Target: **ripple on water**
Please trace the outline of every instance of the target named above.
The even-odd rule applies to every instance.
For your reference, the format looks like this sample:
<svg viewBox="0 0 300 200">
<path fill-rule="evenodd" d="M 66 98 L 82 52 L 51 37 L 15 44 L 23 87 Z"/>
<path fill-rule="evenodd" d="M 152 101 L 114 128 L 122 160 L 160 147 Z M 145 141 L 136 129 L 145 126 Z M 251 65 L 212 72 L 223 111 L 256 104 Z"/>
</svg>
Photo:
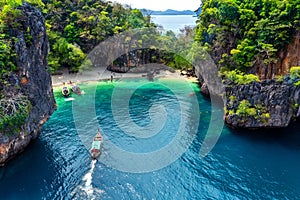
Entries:
<svg viewBox="0 0 300 200">
<path fill-rule="evenodd" d="M 175 162 L 163 169 L 143 174 L 134 174 L 121 172 L 106 166 L 100 162 L 92 162 L 88 150 L 79 137 L 73 121 L 72 108 L 72 102 L 65 102 L 63 98 L 59 98 L 60 92 L 56 92 L 58 109 L 44 127 L 40 139 L 30 145 L 29 150 L 14 160 L 6 167 L 0 169 L 0 189 L 1 199 L 123 199 L 263 199 L 300 199 L 300 175 L 299 170 L 300 164 L 299 153 L 300 135 L 298 134 L 299 124 L 295 124 L 285 131 L 279 131 L 275 136 L 270 133 L 260 133 L 255 135 L 246 131 L 233 132 L 225 127 L 215 148 L 203 159 L 199 159 L 199 151 L 209 123 L 211 106 L 209 102 L 198 95 L 201 117 L 197 135 L 189 149 Z M 140 125 L 146 125 L 151 122 L 148 113 L 150 106 L 157 103 L 168 107 L 167 112 L 170 117 L 161 133 L 156 137 L 151 137 L 148 141 L 129 136 L 122 132 L 115 122 L 110 109 L 111 103 L 112 90 L 118 84 L 124 89 L 133 87 L 138 81 L 111 84 L 107 82 L 98 84 L 95 104 L 97 116 L 90 119 L 98 122 L 104 133 L 105 139 L 109 139 L 119 146 L 128 150 L 140 152 L 152 151 L 170 142 L 178 130 L 177 126 L 180 121 L 180 117 L 177 98 L 172 97 L 172 93 L 156 83 L 149 83 L 138 90 L 131 100 L 130 107 L 130 115 L 135 122 Z M 186 100 L 181 104 L 185 110 L 183 118 L 191 118 L 191 125 L 197 122 L 193 121 L 193 110 L 189 109 L 190 102 L 186 94 Z M 75 101 L 85 104 L 84 98 L 88 98 L 91 91 L 91 84 L 85 84 L 82 89 L 87 93 L 81 97 L 75 97 Z M 109 156 L 110 147 L 104 145 L 103 156 Z M 88 123 L 83 129 L 89 131 L 93 123 Z M 189 126 L 184 130 L 188 133 L 193 130 L 194 126 Z"/>
</svg>

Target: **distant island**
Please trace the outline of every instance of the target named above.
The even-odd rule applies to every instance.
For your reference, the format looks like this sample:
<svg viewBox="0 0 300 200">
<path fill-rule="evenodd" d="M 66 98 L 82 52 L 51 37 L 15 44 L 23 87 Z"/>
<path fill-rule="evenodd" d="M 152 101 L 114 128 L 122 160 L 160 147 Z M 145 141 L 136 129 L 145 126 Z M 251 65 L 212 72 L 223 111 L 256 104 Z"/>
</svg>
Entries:
<svg viewBox="0 0 300 200">
<path fill-rule="evenodd" d="M 145 9 L 141 9 L 142 13 L 145 15 L 195 15 L 196 13 L 194 11 L 188 10 L 179 11 L 170 9 L 168 9 L 164 11 L 157 11 Z"/>
</svg>

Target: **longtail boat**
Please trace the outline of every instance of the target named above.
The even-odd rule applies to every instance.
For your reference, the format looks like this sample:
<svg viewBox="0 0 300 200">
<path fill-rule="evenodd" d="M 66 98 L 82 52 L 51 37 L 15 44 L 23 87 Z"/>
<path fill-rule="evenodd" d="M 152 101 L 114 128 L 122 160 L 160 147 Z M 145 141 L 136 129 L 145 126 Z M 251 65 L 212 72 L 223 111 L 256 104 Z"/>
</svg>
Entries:
<svg viewBox="0 0 300 200">
<path fill-rule="evenodd" d="M 91 152 L 91 156 L 93 159 L 97 159 L 100 156 L 101 152 L 102 145 L 103 139 L 102 141 L 102 136 L 99 129 L 98 128 L 98 132 L 93 139 L 91 151 L 89 152 Z"/>
<path fill-rule="evenodd" d="M 62 88 L 62 92 L 63 96 L 67 98 L 68 96 L 69 98 L 70 94 L 69 90 L 67 86 L 63 86 Z"/>
</svg>

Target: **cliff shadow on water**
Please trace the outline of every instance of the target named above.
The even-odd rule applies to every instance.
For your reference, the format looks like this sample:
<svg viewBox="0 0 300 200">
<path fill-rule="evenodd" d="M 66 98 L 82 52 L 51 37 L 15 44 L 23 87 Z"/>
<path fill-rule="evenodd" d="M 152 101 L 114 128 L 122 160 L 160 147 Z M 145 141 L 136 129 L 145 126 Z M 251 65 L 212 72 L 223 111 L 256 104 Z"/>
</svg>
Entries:
<svg viewBox="0 0 300 200">
<path fill-rule="evenodd" d="M 288 127 L 276 128 L 267 128 L 261 129 L 262 128 L 251 129 L 246 129 L 242 128 L 236 129 L 228 129 L 230 133 L 234 134 L 235 137 L 255 143 L 262 143 L 269 144 L 273 143 L 281 146 L 288 149 L 295 150 L 300 150 L 300 134 L 298 134 L 300 127 L 300 122 L 298 121 L 293 121 Z"/>
</svg>

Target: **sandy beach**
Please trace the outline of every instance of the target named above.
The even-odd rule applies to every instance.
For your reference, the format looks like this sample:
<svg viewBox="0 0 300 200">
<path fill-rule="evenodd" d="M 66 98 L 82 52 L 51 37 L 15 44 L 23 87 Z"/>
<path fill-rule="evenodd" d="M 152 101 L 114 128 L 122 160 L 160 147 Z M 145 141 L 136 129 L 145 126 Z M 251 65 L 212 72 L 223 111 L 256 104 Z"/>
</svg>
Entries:
<svg viewBox="0 0 300 200">
<path fill-rule="evenodd" d="M 77 84 L 94 81 L 105 80 L 110 80 L 112 77 L 114 81 L 121 78 L 146 78 L 150 80 L 154 78 L 162 77 L 171 78 L 184 78 L 189 81 L 193 82 L 197 82 L 197 77 L 189 77 L 180 75 L 180 70 L 166 69 L 164 66 L 162 69 L 161 65 L 151 65 L 151 68 L 148 66 L 138 69 L 134 69 L 126 73 L 121 73 L 111 72 L 107 70 L 103 67 L 104 68 L 94 68 L 93 70 L 80 72 L 76 73 L 69 73 L 65 71 L 60 75 L 51 75 L 53 87 L 61 87 L 64 83 L 68 83 L 71 81 Z"/>
</svg>

